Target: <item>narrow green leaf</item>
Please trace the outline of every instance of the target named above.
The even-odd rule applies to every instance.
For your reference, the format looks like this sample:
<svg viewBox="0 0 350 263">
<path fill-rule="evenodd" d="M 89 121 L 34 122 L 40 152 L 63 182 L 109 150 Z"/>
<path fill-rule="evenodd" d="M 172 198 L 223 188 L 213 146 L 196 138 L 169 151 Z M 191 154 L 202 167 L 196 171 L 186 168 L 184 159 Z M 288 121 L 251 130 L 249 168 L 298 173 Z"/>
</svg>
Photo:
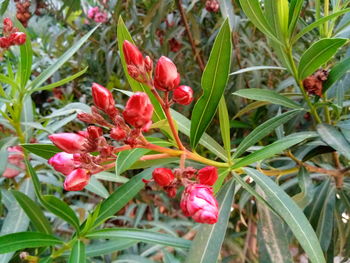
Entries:
<svg viewBox="0 0 350 263">
<path fill-rule="evenodd" d="M 248 72 L 256 71 L 261 70 L 271 70 L 269 69 L 276 70 L 285 70 L 287 69 L 283 67 L 269 66 L 251 66 L 253 67 L 249 67 L 241 69 L 229 74 L 230 76 L 233 75 L 237 75 L 242 74 Z"/>
<path fill-rule="evenodd" d="M 350 145 L 348 141 L 345 138 L 338 130 L 336 127 L 326 124 L 321 124 L 317 126 L 317 131 L 324 142 L 331 147 L 350 160 Z"/>
<path fill-rule="evenodd" d="M 253 169 L 249 168 L 245 168 L 245 170 L 249 176 L 251 176 L 256 183 L 264 192 L 266 196 L 266 200 L 285 221 L 288 225 L 295 236 L 305 251 L 309 258 L 311 262 L 316 263 L 326 263 L 319 241 L 313 229 L 304 214 L 300 209 L 282 189 L 277 185 L 269 178 L 263 174 Z"/>
<path fill-rule="evenodd" d="M 77 240 L 74 245 L 71 251 L 71 252 L 68 263 L 84 263 L 86 262 L 86 258 L 85 245 L 81 240 Z"/>
<path fill-rule="evenodd" d="M 121 176 L 116 176 L 115 173 L 107 172 L 101 172 L 97 174 L 94 174 L 94 177 L 96 177 L 96 179 L 107 181 L 109 181 L 119 183 L 125 183 L 129 181 L 129 179 L 125 177 Z"/>
<path fill-rule="evenodd" d="M 292 110 L 277 116 L 276 116 L 260 125 L 252 131 L 249 135 L 245 137 L 241 143 L 239 145 L 233 156 L 233 158 L 239 157 L 242 154 L 250 147 L 272 132 L 275 129 L 281 125 L 285 123 L 301 112 L 298 110 Z"/>
<path fill-rule="evenodd" d="M 132 240 L 142 242 L 157 244 L 174 247 L 183 248 L 190 248 L 191 241 L 187 240 L 177 237 L 148 230 L 135 229 L 131 228 L 111 228 L 109 229 L 104 229 L 91 232 L 86 235 L 87 238 L 94 239 L 102 239 L 121 238 L 127 240 Z"/>
<path fill-rule="evenodd" d="M 197 233 L 195 238 L 192 243 L 191 248 L 186 258 L 187 258 L 186 263 L 190 263 L 194 262 L 199 263 L 208 263 L 217 262 L 225 236 L 233 202 L 234 198 L 235 189 L 235 185 L 234 180 L 231 180 L 225 184 L 218 194 L 217 199 L 220 205 L 219 208 L 219 213 L 218 222 L 212 225 L 204 224 L 202 225 Z"/>
<path fill-rule="evenodd" d="M 62 152 L 62 150 L 51 144 L 21 144 L 21 146 L 30 152 L 39 156 L 43 158 L 48 160 L 56 154 L 60 152 Z"/>
<path fill-rule="evenodd" d="M 63 244 L 63 242 L 55 237 L 54 236 L 41 233 L 31 232 L 19 232 L 0 236 L 0 254 L 5 254 L 3 253 L 11 252 L 23 249 L 32 248 L 52 246 L 56 245 Z"/>
<path fill-rule="evenodd" d="M 232 167 L 232 169 L 235 169 L 246 166 L 255 162 L 259 161 L 264 160 L 284 151 L 285 150 L 309 138 L 315 137 L 316 135 L 312 133 L 295 133 L 295 134 L 285 137 L 261 149 L 256 151 L 241 159 L 236 162 Z"/>
<path fill-rule="evenodd" d="M 230 27 L 227 19 L 226 19 L 219 32 L 216 38 L 207 64 L 202 75 L 201 84 L 203 90 L 203 94 L 197 102 L 192 112 L 190 142 L 193 149 L 196 147 L 200 139 L 210 124 L 216 112 L 221 98 L 224 92 L 228 79 L 229 69 L 230 71 L 232 47 Z"/>
<path fill-rule="evenodd" d="M 334 84 L 346 74 L 350 69 L 350 57 L 347 58 L 341 61 L 331 68 L 327 79 L 323 84 L 323 93 L 325 92 Z"/>
<path fill-rule="evenodd" d="M 292 0 L 290 1 L 289 18 L 289 35 L 292 36 L 298 21 L 304 2 L 304 0 Z"/>
<path fill-rule="evenodd" d="M 105 187 L 95 176 L 91 176 L 89 184 L 85 187 L 85 189 L 105 199 L 109 197 L 109 193 Z"/>
<path fill-rule="evenodd" d="M 238 112 L 237 111 L 236 115 L 231 119 L 234 120 L 244 115 L 245 114 L 258 108 L 269 104 L 269 102 L 261 101 L 256 101 L 249 104 L 243 108 Z"/>
<path fill-rule="evenodd" d="M 15 80 L 11 79 L 11 78 L 6 76 L 2 74 L 0 74 L 0 81 L 3 83 L 5 83 L 11 86 L 13 87 L 11 88 L 18 90 L 19 88 L 19 87 Z"/>
<path fill-rule="evenodd" d="M 301 192 L 293 196 L 293 200 L 297 203 L 300 208 L 302 209 L 306 208 L 308 204 L 312 201 L 314 191 L 312 180 L 310 175 L 308 171 L 303 167 L 302 166 L 299 170 L 298 178 L 299 182 L 299 187 L 301 188 Z"/>
<path fill-rule="evenodd" d="M 11 0 L 2 0 L 4 1 L 0 2 L 1 7 L 0 8 L 0 16 L 3 16 L 7 9 L 9 5 L 10 1 Z"/>
<path fill-rule="evenodd" d="M 222 140 L 223 140 L 225 150 L 226 150 L 228 158 L 229 160 L 231 157 L 231 146 L 230 127 L 230 122 L 227 107 L 224 96 L 223 95 L 219 103 L 219 111 L 218 109 L 219 115 L 220 127 Z"/>
<path fill-rule="evenodd" d="M 127 70 L 127 66 L 125 60 L 122 45 L 123 47 L 124 40 L 128 40 L 132 43 L 135 43 L 134 42 L 121 16 L 120 16 L 118 21 L 117 30 L 118 48 L 119 48 L 122 64 L 124 71 L 131 88 L 134 92 L 139 91 L 146 92 L 149 97 L 154 107 L 153 122 L 157 122 L 166 118 L 161 106 L 151 91 L 150 88 L 145 85 L 144 85 L 130 77 Z"/>
<path fill-rule="evenodd" d="M 249 89 L 242 89 L 235 92 L 232 94 L 242 97 L 254 100 L 271 102 L 270 103 L 284 106 L 289 108 L 298 109 L 302 109 L 302 107 L 298 104 L 292 100 L 272 90 L 260 89 L 256 88 L 253 88 Z"/>
<path fill-rule="evenodd" d="M 347 39 L 335 38 L 331 39 L 322 39 L 314 43 L 310 48 L 305 51 L 300 60 L 298 69 L 299 75 L 299 79 L 302 80 L 314 73 L 320 67 L 327 62 L 337 53 L 338 49 L 344 45 L 347 41 Z"/>
<path fill-rule="evenodd" d="M 117 176 L 119 176 L 124 172 L 130 168 L 133 164 L 143 156 L 149 152 L 151 150 L 140 148 L 136 148 L 130 150 L 124 151 L 120 153 L 119 154 L 117 159 L 116 160 L 116 167 L 115 171 Z"/>
<path fill-rule="evenodd" d="M 105 242 L 100 242 L 100 243 L 88 245 L 86 248 L 86 254 L 88 257 L 92 257 L 99 256 L 126 249 L 132 246 L 137 243 L 137 241 L 125 239 L 118 239 L 114 240 L 109 240 Z"/>
<path fill-rule="evenodd" d="M 33 200 L 23 193 L 18 191 L 12 191 L 12 193 L 15 198 L 27 215 L 36 229 L 37 231 L 48 234 L 53 234 L 52 229 L 48 220 L 45 216 L 41 209 Z"/>
<path fill-rule="evenodd" d="M 96 27 L 95 27 L 82 37 L 67 50 L 56 62 L 52 64 L 46 69 L 37 77 L 29 85 L 27 89 L 33 91 L 31 90 L 35 90 L 38 88 L 49 78 L 66 62 L 73 56 L 88 39 L 99 26 L 98 24 Z"/>
</svg>

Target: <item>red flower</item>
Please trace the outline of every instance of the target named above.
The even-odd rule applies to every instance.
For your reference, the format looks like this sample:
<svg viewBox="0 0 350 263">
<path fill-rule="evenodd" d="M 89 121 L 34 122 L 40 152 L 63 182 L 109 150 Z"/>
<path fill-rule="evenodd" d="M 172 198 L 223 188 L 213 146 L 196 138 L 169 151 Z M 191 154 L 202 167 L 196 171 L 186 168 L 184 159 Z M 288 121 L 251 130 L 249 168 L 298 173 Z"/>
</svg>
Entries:
<svg viewBox="0 0 350 263">
<path fill-rule="evenodd" d="M 164 91 L 170 91 L 174 89 L 179 85 L 180 81 L 180 75 L 177 71 L 176 65 L 168 58 L 164 56 L 162 56 L 158 61 L 156 65 L 155 72 L 154 80 L 155 86 L 158 89 Z"/>
<path fill-rule="evenodd" d="M 80 191 L 84 189 L 86 185 L 88 185 L 90 178 L 90 176 L 87 170 L 79 168 L 72 171 L 66 178 L 64 182 L 64 189 L 67 191 Z"/>
<path fill-rule="evenodd" d="M 142 54 L 136 46 L 129 41 L 127 40 L 126 39 L 123 43 L 123 51 L 125 59 L 127 65 L 132 65 L 138 68 L 143 68 L 144 66 L 144 59 Z"/>
<path fill-rule="evenodd" d="M 12 33 L 9 38 L 12 45 L 23 45 L 26 41 L 26 34 L 22 32 L 14 32 L 16 33 Z"/>
<path fill-rule="evenodd" d="M 92 93 L 95 106 L 109 115 L 112 116 L 116 113 L 115 102 L 112 93 L 107 89 L 101 85 L 97 84 L 98 83 L 93 83 L 92 88 Z"/>
<path fill-rule="evenodd" d="M 217 222 L 218 218 L 218 203 L 213 195 L 212 188 L 208 186 L 199 184 L 191 184 L 186 187 L 182 196 L 180 205 L 183 212 L 186 216 L 191 216 L 196 222 L 201 223 L 213 224 Z"/>
<path fill-rule="evenodd" d="M 11 42 L 9 38 L 4 37 L 0 37 L 0 48 L 6 49 L 10 47 L 11 46 Z"/>
<path fill-rule="evenodd" d="M 95 126 L 90 126 L 87 128 L 88 136 L 91 139 L 96 139 L 102 136 L 103 134 L 102 128 Z"/>
<path fill-rule="evenodd" d="M 207 0 L 206 3 L 206 5 L 205 6 L 207 11 L 210 12 L 218 12 L 218 11 L 220 7 L 220 5 L 218 1 L 216 0 Z"/>
<path fill-rule="evenodd" d="M 143 128 L 143 127 L 148 125 L 151 120 L 153 113 L 153 106 L 150 101 L 146 93 L 141 92 L 137 92 L 131 96 L 127 102 L 123 115 L 126 122 L 136 128 Z"/>
<path fill-rule="evenodd" d="M 65 175 L 67 175 L 71 173 L 75 168 L 75 163 L 73 155 L 65 152 L 61 152 L 56 154 L 48 160 L 48 162 L 56 171 L 60 172 Z"/>
<path fill-rule="evenodd" d="M 85 144 L 88 140 L 83 136 L 79 134 L 71 133 L 60 133 L 56 134 L 53 134 L 47 137 L 59 148 L 64 151 L 68 153 L 83 153 L 87 151 Z"/>
<path fill-rule="evenodd" d="M 210 186 L 214 185 L 214 184 L 218 178 L 218 171 L 216 167 L 211 166 L 207 166 L 199 170 L 197 176 L 199 180 L 200 184 L 210 185 Z"/>
<path fill-rule="evenodd" d="M 153 171 L 152 176 L 153 178 L 156 183 L 161 186 L 167 186 L 171 184 L 174 181 L 175 177 L 171 169 L 167 168 L 157 168 Z"/>
<path fill-rule="evenodd" d="M 178 103 L 183 105 L 187 105 L 190 104 L 193 100 L 193 92 L 192 88 L 188 86 L 183 85 L 178 87 L 174 90 L 173 96 L 173 100 Z"/>
<path fill-rule="evenodd" d="M 10 18 L 6 17 L 8 18 L 4 18 L 3 23 L 3 29 L 4 33 L 7 33 L 12 31 L 13 27 L 13 23 Z"/>
<path fill-rule="evenodd" d="M 125 139 L 127 135 L 127 131 L 126 133 L 125 129 L 122 128 L 118 126 L 113 128 L 112 129 L 110 133 L 110 137 L 115 140 L 118 141 Z"/>
</svg>

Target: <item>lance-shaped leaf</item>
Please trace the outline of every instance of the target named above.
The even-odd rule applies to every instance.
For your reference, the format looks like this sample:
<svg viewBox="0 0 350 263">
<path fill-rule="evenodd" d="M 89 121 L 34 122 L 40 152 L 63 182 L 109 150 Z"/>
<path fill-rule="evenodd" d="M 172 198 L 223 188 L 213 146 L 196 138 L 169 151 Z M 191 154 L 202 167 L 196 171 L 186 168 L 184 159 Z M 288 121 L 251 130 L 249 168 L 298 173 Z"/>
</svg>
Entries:
<svg viewBox="0 0 350 263">
<path fill-rule="evenodd" d="M 72 249 L 69 259 L 68 263 L 84 263 L 86 262 L 86 258 L 85 245 L 81 240 L 77 240 Z"/>
<path fill-rule="evenodd" d="M 323 92 L 327 91 L 328 89 L 340 79 L 350 70 L 350 57 L 348 57 L 332 67 L 330 71 L 327 79 L 323 84 Z"/>
<path fill-rule="evenodd" d="M 227 82 L 230 69 L 232 48 L 230 27 L 227 19 L 226 19 L 219 32 L 214 43 L 209 59 L 202 76 L 201 83 L 203 93 L 193 109 L 192 116 L 190 138 L 192 148 L 196 147 L 203 134 L 210 124 L 217 110 L 221 98 L 224 92 Z"/>
</svg>

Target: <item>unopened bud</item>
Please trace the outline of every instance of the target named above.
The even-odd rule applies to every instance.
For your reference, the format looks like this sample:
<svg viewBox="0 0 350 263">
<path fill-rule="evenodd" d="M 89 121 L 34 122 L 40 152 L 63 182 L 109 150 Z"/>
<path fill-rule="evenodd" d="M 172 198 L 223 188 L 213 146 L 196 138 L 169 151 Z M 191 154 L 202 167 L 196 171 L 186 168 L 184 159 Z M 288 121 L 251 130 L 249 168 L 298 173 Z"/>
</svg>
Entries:
<svg viewBox="0 0 350 263">
<path fill-rule="evenodd" d="M 87 170 L 79 168 L 80 169 L 73 170 L 66 178 L 64 184 L 64 189 L 67 191 L 80 191 L 84 189 L 86 185 L 88 185 L 90 178 L 90 176 Z"/>
<path fill-rule="evenodd" d="M 153 171 L 152 176 L 153 178 L 156 183 L 161 186 L 167 186 L 171 184 L 174 181 L 175 177 L 171 169 L 167 168 L 157 168 Z"/>
<path fill-rule="evenodd" d="M 113 128 L 112 129 L 110 133 L 110 137 L 115 140 L 118 141 L 120 141 L 126 138 L 127 134 L 126 130 L 122 128 L 118 126 Z"/>
<path fill-rule="evenodd" d="M 146 56 L 145 59 L 145 67 L 147 72 L 152 72 L 153 68 L 153 63 L 152 59 L 148 56 Z"/>
<path fill-rule="evenodd" d="M 199 170 L 197 176 L 199 180 L 200 184 L 210 185 L 210 186 L 214 185 L 216 181 L 218 178 L 218 171 L 216 167 L 211 166 L 207 166 Z"/>
<path fill-rule="evenodd" d="M 192 88 L 188 86 L 183 85 L 178 87 L 174 90 L 173 96 L 173 100 L 178 103 L 182 105 L 186 105 L 190 104 L 193 100 L 193 92 Z"/>
<path fill-rule="evenodd" d="M 155 71 L 154 82 L 156 88 L 162 91 L 169 91 L 173 90 L 179 85 L 180 81 L 180 76 L 178 72 L 175 64 L 168 58 L 164 56 L 162 56 L 158 61 L 156 65 Z"/>
<path fill-rule="evenodd" d="M 127 65 L 128 74 L 134 79 L 137 79 L 138 78 L 140 74 L 138 68 L 133 65 Z"/>
</svg>

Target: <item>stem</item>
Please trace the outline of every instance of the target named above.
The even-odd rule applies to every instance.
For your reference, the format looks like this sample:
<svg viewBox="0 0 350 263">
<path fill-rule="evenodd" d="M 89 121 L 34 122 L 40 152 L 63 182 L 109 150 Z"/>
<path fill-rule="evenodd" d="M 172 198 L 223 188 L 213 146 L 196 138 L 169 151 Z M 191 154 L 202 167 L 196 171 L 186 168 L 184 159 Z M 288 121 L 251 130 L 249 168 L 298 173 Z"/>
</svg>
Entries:
<svg viewBox="0 0 350 263">
<path fill-rule="evenodd" d="M 328 16 L 329 14 L 329 0 L 324 0 L 324 16 Z M 329 23 L 328 21 L 324 23 L 324 36 L 327 37 L 328 37 Z"/>
<path fill-rule="evenodd" d="M 140 158 L 141 161 L 154 160 L 160 159 L 164 159 L 174 157 L 169 154 L 164 153 L 166 154 L 164 154 L 160 154 L 146 155 Z"/>
</svg>

